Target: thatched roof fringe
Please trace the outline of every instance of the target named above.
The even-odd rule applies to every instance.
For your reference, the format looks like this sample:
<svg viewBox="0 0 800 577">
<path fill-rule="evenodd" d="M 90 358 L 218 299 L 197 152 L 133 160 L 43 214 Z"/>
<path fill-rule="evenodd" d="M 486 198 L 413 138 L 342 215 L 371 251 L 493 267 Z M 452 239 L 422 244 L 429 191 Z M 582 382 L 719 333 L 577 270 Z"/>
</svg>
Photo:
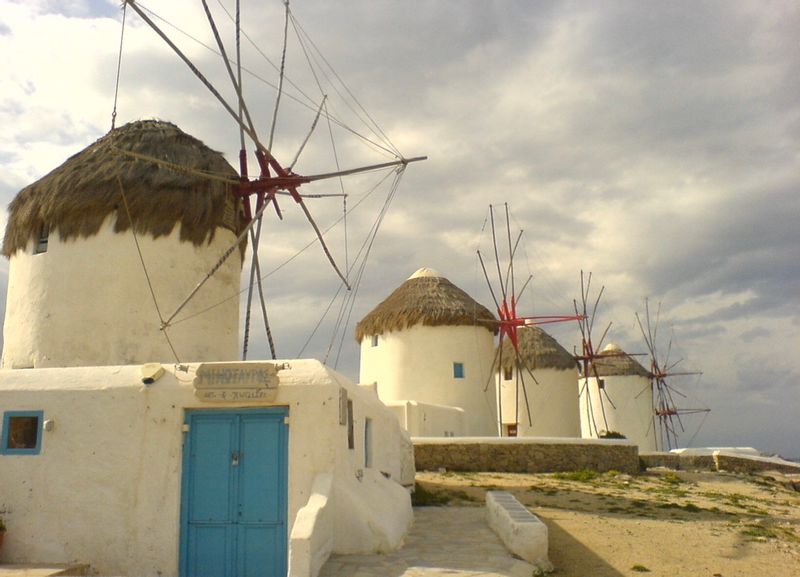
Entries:
<svg viewBox="0 0 800 577">
<path fill-rule="evenodd" d="M 638 361 L 618 348 L 610 351 L 605 350 L 597 354 L 593 361 L 594 369 L 590 368 L 589 377 L 595 376 L 595 371 L 598 377 L 611 376 L 630 376 L 634 375 L 646 377 L 650 377 L 650 372 L 645 369 Z"/>
<path fill-rule="evenodd" d="M 114 232 L 124 232 L 132 226 L 126 213 L 120 190 L 122 184 L 136 232 L 157 237 L 169 235 L 178 224 L 181 240 L 198 245 L 212 240 L 217 227 L 227 228 L 237 234 L 240 229 L 239 202 L 232 196 L 232 184 L 203 176 L 203 171 L 223 176 L 233 181 L 239 177 L 223 156 L 168 122 L 146 120 L 129 123 L 109 133 L 36 182 L 22 189 L 9 206 L 9 218 L 1 253 L 9 257 L 35 239 L 44 223 L 63 240 L 89 237 L 97 233 L 108 216 L 115 217 Z M 186 168 L 181 170 L 125 154 L 119 150 L 126 150 Z"/>
<path fill-rule="evenodd" d="M 578 367 L 576 359 L 550 335 L 540 328 L 535 326 L 518 327 L 517 333 L 518 337 L 519 359 L 509 338 L 504 339 L 502 347 L 502 357 L 500 365 L 505 370 L 515 367 L 519 363 L 531 370 L 551 368 L 561 370 L 576 370 Z"/>
<path fill-rule="evenodd" d="M 445 278 L 428 276 L 408 279 L 356 325 L 356 340 L 360 343 L 365 336 L 400 330 L 419 324 L 426 326 L 481 326 L 494 333 L 498 332 L 496 318 L 487 308 L 473 300 L 469 295 Z"/>
</svg>

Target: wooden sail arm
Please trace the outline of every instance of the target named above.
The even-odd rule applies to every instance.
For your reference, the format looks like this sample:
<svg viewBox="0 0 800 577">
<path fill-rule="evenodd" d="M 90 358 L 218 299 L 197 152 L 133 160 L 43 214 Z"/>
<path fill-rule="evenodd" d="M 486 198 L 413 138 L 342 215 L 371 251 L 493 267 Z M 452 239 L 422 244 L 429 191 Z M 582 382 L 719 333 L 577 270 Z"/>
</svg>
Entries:
<svg viewBox="0 0 800 577">
<path fill-rule="evenodd" d="M 586 318 L 581 315 L 546 315 L 542 316 L 518 317 L 524 326 L 537 326 L 539 325 L 582 320 Z"/>
<path fill-rule="evenodd" d="M 262 175 L 256 179 L 240 182 L 235 193 L 238 196 L 243 197 L 259 192 L 267 192 L 278 189 L 287 190 L 295 189 L 304 184 L 321 180 L 329 179 L 357 174 L 398 166 L 404 166 L 410 163 L 426 160 L 427 156 L 416 157 L 360 167 L 334 172 L 317 174 L 306 176 L 296 174 L 285 169 L 273 157 L 269 156 L 265 159 L 277 174 L 273 176 L 262 168 Z M 292 194 L 296 201 L 300 201 L 300 195 Z"/>
<path fill-rule="evenodd" d="M 702 372 L 696 371 L 675 372 L 663 371 L 651 371 L 651 377 L 661 379 L 676 376 L 691 376 L 704 374 Z"/>
</svg>

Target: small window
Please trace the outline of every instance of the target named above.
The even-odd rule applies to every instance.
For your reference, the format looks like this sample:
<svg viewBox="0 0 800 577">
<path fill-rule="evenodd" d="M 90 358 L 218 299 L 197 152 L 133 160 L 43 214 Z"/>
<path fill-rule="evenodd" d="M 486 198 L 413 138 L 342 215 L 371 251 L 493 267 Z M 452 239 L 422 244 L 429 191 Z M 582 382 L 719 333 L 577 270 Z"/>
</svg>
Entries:
<svg viewBox="0 0 800 577">
<path fill-rule="evenodd" d="M 379 337 L 376 333 L 376 335 L 372 335 L 371 340 L 371 346 L 373 347 L 377 347 L 379 342 Z"/>
<path fill-rule="evenodd" d="M 34 249 L 34 254 L 38 254 L 47 252 L 49 237 L 49 225 L 43 223 L 40 228 L 39 232 Z"/>
<path fill-rule="evenodd" d="M 368 468 L 372 467 L 372 419 L 366 417 L 364 428 L 364 466 Z"/>
<path fill-rule="evenodd" d="M 513 367 L 507 367 L 503 369 L 504 373 L 504 380 L 508 381 L 512 380 L 513 376 Z"/>
<path fill-rule="evenodd" d="M 463 379 L 465 375 L 464 370 L 464 364 L 461 362 L 453 362 L 453 377 L 456 379 Z"/>
<path fill-rule="evenodd" d="M 354 420 L 353 401 L 349 399 L 347 401 L 347 423 L 348 445 L 348 449 L 355 449 L 354 430 Z"/>
<path fill-rule="evenodd" d="M 41 447 L 41 436 L 43 416 L 43 411 L 5 411 L 3 420 L 1 453 L 7 455 L 32 455 L 39 454 Z"/>
<path fill-rule="evenodd" d="M 339 394 L 339 424 L 345 426 L 348 422 L 348 397 L 346 389 L 340 387 Z"/>
</svg>

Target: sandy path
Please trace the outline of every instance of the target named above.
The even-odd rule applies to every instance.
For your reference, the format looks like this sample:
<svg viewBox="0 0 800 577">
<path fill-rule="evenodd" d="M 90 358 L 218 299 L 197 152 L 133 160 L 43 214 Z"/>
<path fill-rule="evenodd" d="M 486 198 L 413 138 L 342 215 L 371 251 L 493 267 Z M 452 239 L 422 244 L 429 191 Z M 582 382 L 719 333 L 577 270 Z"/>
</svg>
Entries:
<svg viewBox="0 0 800 577">
<path fill-rule="evenodd" d="M 792 485 L 791 480 L 779 475 L 753 476 L 659 471 L 633 477 L 619 474 L 560 476 L 487 473 L 417 473 L 417 483 L 435 496 L 449 498 L 452 504 L 482 504 L 486 489 L 500 489 L 512 492 L 548 525 L 550 536 L 550 556 L 559 577 L 614 577 L 634 575 L 724 577 L 800 577 L 800 493 Z M 800 489 L 800 479 L 794 480 Z"/>
</svg>

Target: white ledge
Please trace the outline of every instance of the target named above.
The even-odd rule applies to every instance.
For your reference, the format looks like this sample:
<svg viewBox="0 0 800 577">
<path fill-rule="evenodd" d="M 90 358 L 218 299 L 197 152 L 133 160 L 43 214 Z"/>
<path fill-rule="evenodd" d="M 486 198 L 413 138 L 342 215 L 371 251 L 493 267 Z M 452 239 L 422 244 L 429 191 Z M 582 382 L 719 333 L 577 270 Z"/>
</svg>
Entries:
<svg viewBox="0 0 800 577">
<path fill-rule="evenodd" d="M 455 444 L 472 445 L 476 444 L 519 445 L 610 445 L 636 446 L 635 442 L 625 439 L 603 439 L 556 437 L 412 437 L 412 442 L 416 444 Z"/>
<path fill-rule="evenodd" d="M 507 492 L 501 491 L 487 491 L 486 496 L 487 519 L 490 526 L 510 551 L 538 568 L 542 572 L 552 572 L 553 567 L 548 558 L 548 529 L 541 520 L 520 503 L 514 496 Z"/>
</svg>

